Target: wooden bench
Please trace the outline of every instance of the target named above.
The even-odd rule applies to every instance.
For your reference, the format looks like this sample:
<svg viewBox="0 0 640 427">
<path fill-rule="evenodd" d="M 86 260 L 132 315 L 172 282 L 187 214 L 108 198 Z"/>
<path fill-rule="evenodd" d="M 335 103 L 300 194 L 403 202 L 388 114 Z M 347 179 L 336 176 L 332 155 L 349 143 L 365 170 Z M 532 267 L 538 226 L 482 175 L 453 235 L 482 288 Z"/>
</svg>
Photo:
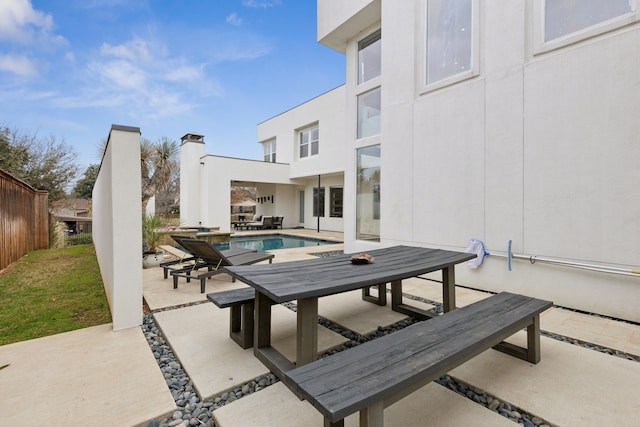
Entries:
<svg viewBox="0 0 640 427">
<path fill-rule="evenodd" d="M 230 308 L 230 337 L 239 345 L 244 349 L 249 348 L 253 346 L 254 317 L 254 310 L 255 290 L 250 287 L 223 291 L 207 294 L 207 299 L 220 308 Z"/>
<path fill-rule="evenodd" d="M 286 372 L 283 382 L 302 398 L 308 400 L 324 417 L 326 427 L 344 426 L 344 418 L 360 410 L 360 426 L 377 427 L 383 426 L 383 409 L 486 350 L 492 348 L 537 364 L 540 359 L 540 333 L 539 314 L 552 306 L 551 302 L 504 292 L 463 308 L 457 309 L 435 318 L 418 323 L 388 335 Z M 527 349 L 503 342 L 506 338 L 527 327 Z"/>
</svg>

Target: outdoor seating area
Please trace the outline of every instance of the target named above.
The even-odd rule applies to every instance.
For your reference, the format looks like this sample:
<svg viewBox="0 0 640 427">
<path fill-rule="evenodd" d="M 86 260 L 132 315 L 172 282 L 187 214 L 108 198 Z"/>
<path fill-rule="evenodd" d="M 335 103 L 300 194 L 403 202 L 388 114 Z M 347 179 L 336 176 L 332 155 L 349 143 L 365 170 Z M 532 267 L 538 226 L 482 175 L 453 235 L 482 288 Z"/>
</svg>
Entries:
<svg viewBox="0 0 640 427">
<path fill-rule="evenodd" d="M 268 215 L 262 216 L 257 214 L 252 221 L 233 221 L 232 226 L 237 230 L 251 230 L 282 229 L 282 226 L 284 217 L 280 216 L 272 216 Z"/>
<path fill-rule="evenodd" d="M 546 331 L 560 330 L 566 324 L 559 315 L 563 309 L 552 308 L 550 302 L 511 294 L 493 295 L 454 286 L 453 305 L 463 308 L 377 338 L 329 357 L 318 357 L 344 345 L 344 338 L 321 325 L 316 325 L 317 357 L 307 364 L 296 362 L 299 359 L 296 342 L 300 339 L 297 328 L 302 299 L 294 300 L 296 312 L 280 304 L 269 304 L 271 320 L 270 349 L 265 351 L 259 342 L 240 341 L 252 336 L 250 317 L 260 315 L 259 301 L 252 310 L 255 301 L 251 291 L 254 276 L 233 282 L 225 275 L 215 276 L 216 287 L 204 298 L 209 302 L 154 315 L 178 351 L 189 348 L 196 339 L 208 356 L 181 356 L 194 385 L 202 397 L 216 399 L 232 386 L 227 379 L 232 377 L 239 388 L 271 370 L 255 356 L 256 347 L 278 359 L 286 359 L 291 368 L 284 371 L 284 381 L 249 394 L 212 412 L 218 426 L 299 426 L 302 425 L 323 425 L 324 414 L 314 407 L 314 402 L 310 396 L 300 401 L 301 391 L 295 388 L 303 373 L 305 378 L 323 372 L 323 382 L 311 382 L 315 387 L 310 391 L 317 394 L 322 384 L 332 381 L 325 370 L 329 365 L 346 367 L 336 378 L 352 378 L 360 367 L 362 375 L 384 375 L 386 366 L 397 374 L 390 377 L 419 380 L 411 387 L 405 388 L 413 392 L 398 400 L 397 387 L 388 387 L 396 391 L 385 398 L 384 411 L 380 407 L 364 411 L 381 415 L 385 425 L 420 425 L 427 417 L 434 425 L 516 425 L 497 412 L 427 380 L 412 363 L 407 377 L 392 369 L 386 356 L 395 348 L 405 350 L 408 346 L 387 344 L 392 341 L 423 342 L 414 338 L 414 334 L 433 336 L 445 353 L 434 351 L 449 362 L 430 360 L 443 371 L 553 425 L 590 425 L 586 418 L 621 422 L 631 415 L 634 399 L 629 395 L 634 380 L 640 379 L 640 364 L 546 337 Z M 373 304 L 364 299 L 361 288 L 318 297 L 318 316 L 365 336 L 406 319 L 408 315 L 393 310 L 393 294 L 390 285 L 388 305 Z M 420 307 L 420 312 L 433 313 L 433 305 L 421 303 L 415 297 L 436 302 L 444 308 L 445 296 L 449 298 L 442 283 L 421 276 L 402 280 L 402 305 Z M 273 273 L 273 279 L 305 265 L 312 269 L 323 263 L 329 275 L 334 274 L 328 266 L 338 261 L 299 253 L 278 253 L 272 265 L 260 264 L 254 268 Z M 603 411 L 602 397 L 593 396 L 587 391 L 574 391 L 575 384 L 595 381 L 611 394 L 603 398 L 621 405 L 619 411 Z M 185 316 L 202 322 L 222 326 L 202 332 L 197 337 L 180 337 L 186 325 L 179 319 Z M 529 357 L 531 362 L 489 348 L 505 337 L 510 349 Z M 357 426 L 361 416 L 353 414 L 344 418 L 344 426 Z M 592 318 L 584 314 L 582 326 L 570 334 L 578 337 Z M 449 326 L 470 330 L 467 338 L 454 339 L 446 333 L 456 335 L 460 330 Z M 376 267 L 377 261 L 369 265 L 342 264 L 342 269 Z M 237 275 L 253 267 L 230 267 Z M 568 405 L 566 393 L 577 393 L 579 396 Z M 359 274 L 375 286 L 377 278 Z M 152 311 L 155 304 L 151 288 L 148 293 Z M 437 342 L 426 340 L 425 348 L 439 345 Z M 364 396 L 347 385 L 346 394 L 353 390 L 354 396 Z M 385 256 L 371 252 L 379 263 Z M 337 404 L 345 401 L 345 394 L 333 401 Z M 446 349 L 459 356 L 447 356 Z M 380 384 L 391 384 L 392 381 L 380 380 Z M 374 384 L 365 382 L 368 391 Z M 456 357 L 470 358 L 466 363 Z M 250 325 L 246 331 L 239 326 Z M 601 366 L 593 373 L 593 366 Z M 518 332 L 523 327 L 529 332 Z"/>
<path fill-rule="evenodd" d="M 366 351 L 368 364 L 357 362 L 364 375 L 370 367 L 377 377 L 384 374 L 383 355 L 392 348 L 408 347 L 386 344 L 401 339 L 417 342 L 412 336 L 422 332 L 437 339 L 430 328 L 449 330 L 438 322 L 454 322 L 462 328 L 477 329 L 493 337 L 476 348 L 470 338 L 452 339 L 443 334 L 443 350 L 470 349 L 466 354 L 480 352 L 462 364 L 442 367 L 449 377 L 473 391 L 476 401 L 433 381 L 422 387 L 417 382 L 411 393 L 380 411 L 380 404 L 367 412 L 380 414 L 386 426 L 414 426 L 428 423 L 439 426 L 515 426 L 514 413 L 523 414 L 537 426 L 630 425 L 638 410 L 635 393 L 640 377 L 640 326 L 555 307 L 540 312 L 539 363 L 527 362 L 492 349 L 480 350 L 513 331 L 485 332 L 483 320 L 492 325 L 512 323 L 496 320 L 519 311 L 503 301 L 505 297 L 454 285 L 454 305 L 459 308 L 436 318 L 397 329 L 409 316 L 392 309 L 391 285 L 387 287 L 388 300 L 384 306 L 364 300 L 361 288 L 317 298 L 317 318 L 329 321 L 317 325 L 317 360 L 286 372 L 285 381 L 261 383 L 273 374 L 254 354 L 253 342 L 243 345 L 229 336 L 238 313 L 245 322 L 252 313 L 252 287 L 223 273 L 211 277 L 208 295 L 193 286 L 168 287 L 161 268 L 143 269 L 143 294 L 151 313 L 145 326 L 114 333 L 108 325 L 0 347 L 0 365 L 9 363 L 11 368 L 0 371 L 0 389 L 5 390 L 3 401 L 13 409 L 4 416 L 7 422 L 15 424 L 43 425 L 43 420 L 64 419 L 83 425 L 94 425 L 97 418 L 105 425 L 146 426 L 152 421 L 170 423 L 177 411 L 185 417 L 201 410 L 204 422 L 221 427 L 291 427 L 324 425 L 324 417 L 310 398 L 303 400 L 285 384 L 287 376 L 301 383 L 298 370 L 325 366 L 325 360 L 342 364 Z M 441 270 L 402 280 L 402 303 L 429 313 L 445 303 Z M 296 361 L 296 329 L 298 302 L 271 305 L 271 346 L 291 363 Z M 277 251 L 272 264 L 257 264 L 256 268 L 274 268 L 291 262 L 314 265 L 320 258 L 311 253 L 342 250 L 341 244 L 330 247 Z M 521 330 L 505 340 L 516 347 L 530 348 L 531 335 Z M 357 426 L 361 417 L 354 413 L 344 418 L 344 426 Z M 178 399 L 186 390 L 194 400 L 189 410 Z M 629 359 L 601 352 L 600 347 L 635 356 Z M 522 328 L 535 317 L 524 311 L 515 316 L 523 318 Z M 480 300 L 479 320 L 468 317 Z M 374 267 L 376 263 L 368 265 L 342 265 L 346 269 Z M 33 401 L 42 402 L 42 411 L 32 411 Z M 569 343 L 572 339 L 591 344 L 591 348 Z M 134 387 L 122 387 L 122 373 Z M 374 277 L 370 293 L 378 299 Z M 565 336 L 567 341 L 551 338 L 550 333 Z M 358 344 L 353 337 L 364 337 L 368 343 Z M 423 377 L 411 367 L 409 376 Z M 171 389 L 186 378 L 186 385 Z M 101 363 L 104 369 L 95 370 L 95 363 Z M 380 352 L 369 352 L 375 346 Z"/>
</svg>

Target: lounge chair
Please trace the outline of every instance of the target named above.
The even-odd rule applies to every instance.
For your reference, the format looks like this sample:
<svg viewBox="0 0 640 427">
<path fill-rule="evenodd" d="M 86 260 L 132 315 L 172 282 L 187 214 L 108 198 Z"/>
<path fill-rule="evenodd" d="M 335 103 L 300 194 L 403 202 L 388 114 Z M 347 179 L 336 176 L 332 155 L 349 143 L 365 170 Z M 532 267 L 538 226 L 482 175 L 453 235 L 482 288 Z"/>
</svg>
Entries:
<svg viewBox="0 0 640 427">
<path fill-rule="evenodd" d="M 221 251 L 216 248 L 205 241 L 194 239 L 190 239 L 189 241 L 185 241 L 187 250 L 197 258 L 195 265 L 201 267 L 207 266 L 208 271 L 195 275 L 192 274 L 193 269 L 174 270 L 171 273 L 173 280 L 174 289 L 177 289 L 179 277 L 185 277 L 189 282 L 191 278 L 200 279 L 201 293 L 205 293 L 205 289 L 206 279 L 220 273 L 224 273 L 224 267 L 238 265 L 248 265 L 267 260 L 271 263 L 274 256 L 273 254 L 251 252 L 239 253 L 230 256 L 228 251 Z"/>
<path fill-rule="evenodd" d="M 180 259 L 161 263 L 159 266 L 163 268 L 164 280 L 168 277 L 169 270 L 178 271 L 184 271 L 197 270 L 201 268 L 208 267 L 208 263 L 201 260 L 189 249 L 189 242 L 199 239 L 177 235 L 171 235 L 171 237 L 185 252 L 184 256 Z M 257 251 L 251 249 L 234 248 L 221 251 L 225 256 L 233 256 L 245 253 L 256 253 Z"/>
<path fill-rule="evenodd" d="M 277 217 L 273 217 L 272 228 L 276 229 L 281 228 L 282 228 L 283 218 L 282 216 L 275 216 Z"/>
<path fill-rule="evenodd" d="M 257 230 L 271 228 L 273 221 L 273 217 L 271 216 L 261 216 L 259 221 L 254 221 L 247 223 L 243 225 L 247 229 L 255 229 Z"/>
</svg>

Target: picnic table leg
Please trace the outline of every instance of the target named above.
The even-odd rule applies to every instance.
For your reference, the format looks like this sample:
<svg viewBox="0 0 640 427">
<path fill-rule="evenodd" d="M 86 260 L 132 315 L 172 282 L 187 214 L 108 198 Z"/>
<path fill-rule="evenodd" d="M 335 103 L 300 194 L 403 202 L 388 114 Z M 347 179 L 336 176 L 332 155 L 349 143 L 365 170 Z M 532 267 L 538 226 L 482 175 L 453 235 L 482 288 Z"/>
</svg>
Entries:
<svg viewBox="0 0 640 427">
<path fill-rule="evenodd" d="M 297 301 L 297 322 L 296 341 L 297 345 L 296 354 L 296 365 L 299 366 L 315 361 L 317 359 L 318 347 L 318 298 L 305 298 Z"/>
<path fill-rule="evenodd" d="M 443 297 L 443 308 L 444 312 L 448 312 L 453 310 L 456 308 L 455 295 L 455 267 L 453 266 L 443 268 L 442 273 Z"/>
<path fill-rule="evenodd" d="M 360 411 L 360 427 L 383 427 L 384 423 L 383 411 L 384 411 L 384 401 L 380 401 L 371 405 L 371 406 Z"/>
<path fill-rule="evenodd" d="M 255 304 L 254 309 L 255 309 L 254 318 L 254 349 L 257 349 L 271 346 L 271 300 L 266 296 L 256 290 Z"/>
<path fill-rule="evenodd" d="M 540 345 L 540 319 L 538 314 L 533 317 L 532 322 L 527 328 L 527 361 L 535 364 L 539 363 L 541 358 Z"/>
<path fill-rule="evenodd" d="M 402 280 L 396 280 L 391 282 L 391 288 L 392 306 L 392 310 L 402 312 L 400 308 L 402 304 Z"/>
</svg>

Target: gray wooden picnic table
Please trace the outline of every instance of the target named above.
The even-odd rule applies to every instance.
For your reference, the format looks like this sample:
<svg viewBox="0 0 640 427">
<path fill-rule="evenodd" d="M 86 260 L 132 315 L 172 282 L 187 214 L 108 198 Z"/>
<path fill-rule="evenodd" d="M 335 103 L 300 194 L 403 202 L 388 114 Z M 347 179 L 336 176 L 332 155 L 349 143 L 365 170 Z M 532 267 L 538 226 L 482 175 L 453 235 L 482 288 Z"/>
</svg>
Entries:
<svg viewBox="0 0 640 427">
<path fill-rule="evenodd" d="M 422 318 L 433 317 L 431 313 L 403 303 L 401 280 L 436 271 L 442 270 L 443 307 L 445 312 L 455 309 L 455 265 L 475 258 L 475 254 L 436 249 L 405 246 L 394 246 L 367 252 L 376 259 L 370 264 L 356 265 L 351 263 L 349 254 L 306 260 L 261 265 L 225 267 L 228 274 L 256 289 L 254 327 L 254 355 L 280 378 L 287 371 L 296 366 L 271 346 L 271 305 L 297 300 L 296 363 L 300 367 L 317 359 L 318 347 L 317 340 L 318 298 L 363 288 L 363 298 L 386 306 L 385 284 L 391 282 L 392 310 Z M 380 291 L 377 301 L 364 290 L 372 286 L 379 286 Z"/>
</svg>

